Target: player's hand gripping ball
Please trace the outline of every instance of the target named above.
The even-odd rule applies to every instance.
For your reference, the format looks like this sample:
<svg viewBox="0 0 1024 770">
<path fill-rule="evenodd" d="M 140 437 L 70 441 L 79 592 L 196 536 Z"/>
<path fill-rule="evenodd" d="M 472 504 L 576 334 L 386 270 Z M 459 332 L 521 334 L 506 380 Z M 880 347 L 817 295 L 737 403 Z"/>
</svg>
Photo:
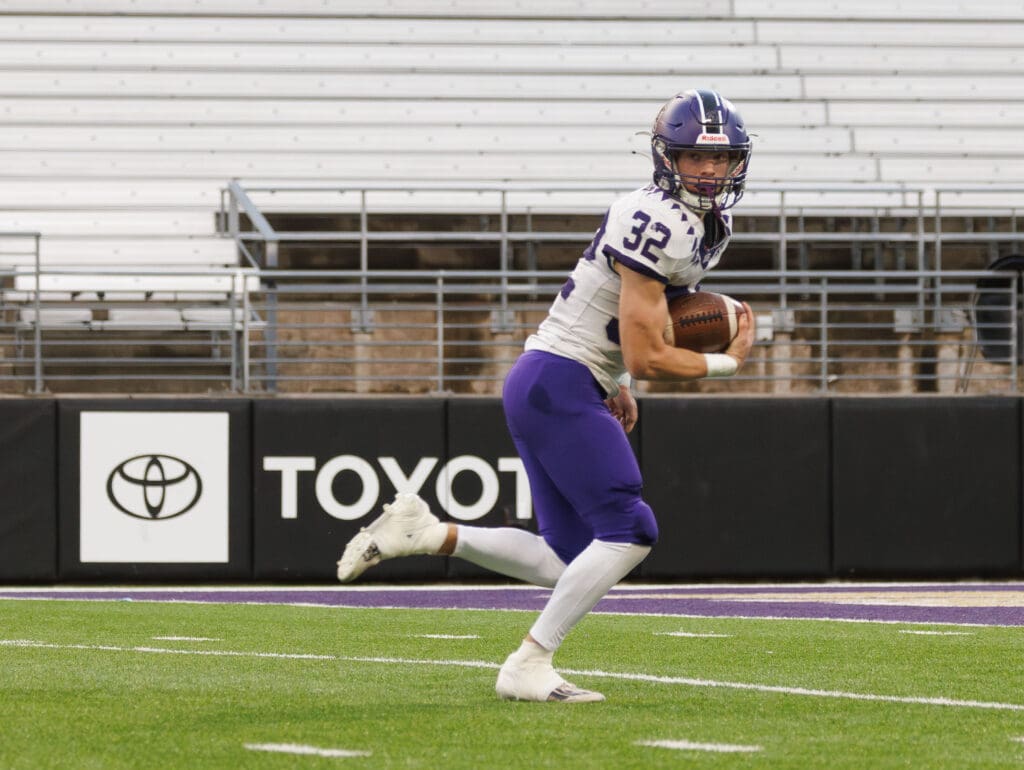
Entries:
<svg viewBox="0 0 1024 770">
<path fill-rule="evenodd" d="M 666 328 L 666 340 L 675 346 L 702 353 L 718 353 L 725 350 L 737 334 L 740 316 L 746 312 L 744 305 L 729 296 L 710 292 L 699 291 L 670 299 L 668 305 L 670 322 Z"/>
</svg>

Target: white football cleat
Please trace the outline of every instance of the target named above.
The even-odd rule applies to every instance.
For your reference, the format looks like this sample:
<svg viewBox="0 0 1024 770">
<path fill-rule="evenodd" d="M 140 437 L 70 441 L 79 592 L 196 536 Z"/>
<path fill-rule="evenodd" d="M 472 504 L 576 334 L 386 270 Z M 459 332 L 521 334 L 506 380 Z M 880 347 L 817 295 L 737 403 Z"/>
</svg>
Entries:
<svg viewBox="0 0 1024 770">
<path fill-rule="evenodd" d="M 513 654 L 505 662 L 499 671 L 495 689 L 501 699 L 523 701 L 577 703 L 605 701 L 605 696 L 598 692 L 582 689 L 564 680 L 549 663 L 541 661 L 522 661 Z"/>
<path fill-rule="evenodd" d="M 447 536 L 447 526 L 431 513 L 426 503 L 416 494 L 402 493 L 395 496 L 394 502 L 383 506 L 384 513 L 366 527 L 361 529 L 348 543 L 341 558 L 337 564 L 337 578 L 342 582 L 352 581 L 370 567 L 386 559 L 416 554 L 437 554 Z"/>
</svg>

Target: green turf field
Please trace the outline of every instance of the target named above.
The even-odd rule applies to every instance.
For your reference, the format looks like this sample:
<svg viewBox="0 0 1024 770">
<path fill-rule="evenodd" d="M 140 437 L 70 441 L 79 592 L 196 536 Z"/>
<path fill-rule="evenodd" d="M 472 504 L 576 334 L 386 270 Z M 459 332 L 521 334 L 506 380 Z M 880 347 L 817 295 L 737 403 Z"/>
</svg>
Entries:
<svg viewBox="0 0 1024 770">
<path fill-rule="evenodd" d="M 123 602 L 0 600 L 0 768 L 377 768 L 951 768 L 1024 768 L 1024 629 L 788 620 L 713 619 L 598 615 L 587 617 L 555 660 L 573 682 L 606 693 L 606 703 L 566 705 L 501 702 L 493 693 L 496 668 L 529 626 L 533 613 L 489 611 L 388 610 Z M 643 745 L 656 740 L 700 744 L 690 749 Z M 282 745 L 290 752 L 321 750 L 334 756 L 281 752 Z"/>
</svg>

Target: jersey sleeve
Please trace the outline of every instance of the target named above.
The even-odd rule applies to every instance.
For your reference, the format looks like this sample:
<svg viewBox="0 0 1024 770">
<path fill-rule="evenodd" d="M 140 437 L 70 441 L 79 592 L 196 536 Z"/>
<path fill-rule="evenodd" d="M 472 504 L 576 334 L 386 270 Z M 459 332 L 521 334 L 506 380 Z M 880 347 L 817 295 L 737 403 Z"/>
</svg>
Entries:
<svg viewBox="0 0 1024 770">
<path fill-rule="evenodd" d="M 693 258 L 695 240 L 693 224 L 685 210 L 680 207 L 670 208 L 652 205 L 650 201 L 625 198 L 616 202 L 608 212 L 601 250 L 603 257 L 613 260 L 634 271 L 666 284 Z"/>
</svg>

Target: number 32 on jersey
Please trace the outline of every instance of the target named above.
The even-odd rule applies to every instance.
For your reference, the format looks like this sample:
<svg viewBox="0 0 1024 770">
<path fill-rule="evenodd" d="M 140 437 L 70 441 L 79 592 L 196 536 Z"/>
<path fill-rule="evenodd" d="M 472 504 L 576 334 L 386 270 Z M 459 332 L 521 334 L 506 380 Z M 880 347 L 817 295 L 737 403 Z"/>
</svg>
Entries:
<svg viewBox="0 0 1024 770">
<path fill-rule="evenodd" d="M 658 258 L 652 251 L 652 247 L 664 251 L 671 237 L 671 230 L 660 222 L 651 222 L 651 216 L 638 209 L 633 215 L 633 219 L 636 223 L 631 229 L 629 235 L 622 240 L 622 248 L 627 251 L 636 252 L 639 248 L 639 253 L 652 262 L 657 262 Z"/>
</svg>

